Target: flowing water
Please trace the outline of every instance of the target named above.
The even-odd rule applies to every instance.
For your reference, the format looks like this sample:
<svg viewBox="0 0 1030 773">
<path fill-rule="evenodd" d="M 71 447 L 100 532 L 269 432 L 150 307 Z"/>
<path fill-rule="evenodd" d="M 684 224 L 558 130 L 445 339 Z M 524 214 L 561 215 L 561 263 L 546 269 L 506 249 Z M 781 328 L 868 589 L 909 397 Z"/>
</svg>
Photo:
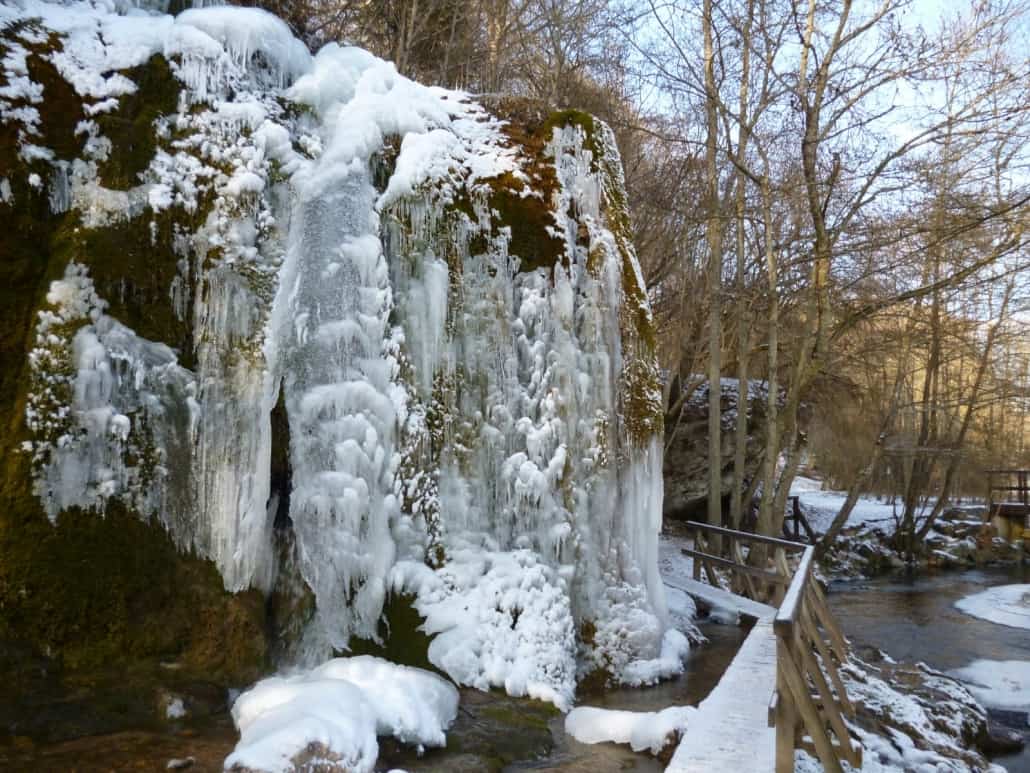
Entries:
<svg viewBox="0 0 1030 773">
<path fill-rule="evenodd" d="M 626 746 L 611 744 L 583 745 L 565 734 L 563 716 L 534 702 L 508 698 L 495 692 L 486 694 L 473 690 L 463 690 L 459 717 L 448 732 L 448 748 L 428 751 L 419 759 L 411 749 L 383 745 L 377 769 L 385 771 L 395 766 L 416 773 L 461 773 L 501 768 L 506 771 L 553 771 L 603 773 L 630 771 L 637 773 L 660 773 L 666 765 L 647 753 L 635 753 Z M 712 690 L 749 632 L 743 627 L 704 623 L 699 627 L 709 641 L 691 650 L 684 675 L 648 688 L 627 688 L 581 687 L 577 695 L 577 705 L 636 711 L 657 711 L 675 705 L 696 705 Z"/>
<path fill-rule="evenodd" d="M 899 661 L 923 662 L 936 669 L 947 672 L 967 665 L 975 660 L 1030 660 L 1030 632 L 993 623 L 964 614 L 954 607 L 956 601 L 994 586 L 1030 582 L 1030 567 L 1013 566 L 1005 569 L 987 569 L 968 572 L 914 575 L 897 575 L 865 581 L 832 584 L 829 599 L 832 610 L 848 637 L 856 643 L 877 647 Z M 1030 773 L 1030 748 L 1029 744 L 1021 753 L 995 758 L 1011 773 Z M 994 719 L 1021 731 L 1030 745 L 1030 728 L 1023 717 L 1022 728 L 1011 712 L 1004 715 L 992 713 Z"/>
</svg>

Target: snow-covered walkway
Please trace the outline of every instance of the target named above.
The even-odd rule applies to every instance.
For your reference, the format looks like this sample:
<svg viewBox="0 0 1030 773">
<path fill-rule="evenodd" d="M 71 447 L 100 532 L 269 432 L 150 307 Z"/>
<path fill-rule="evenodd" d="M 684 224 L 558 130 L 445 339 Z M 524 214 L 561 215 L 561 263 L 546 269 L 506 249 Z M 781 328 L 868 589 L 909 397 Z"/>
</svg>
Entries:
<svg viewBox="0 0 1030 773">
<path fill-rule="evenodd" d="M 773 771 L 775 766 L 775 729 L 768 727 L 768 705 L 776 685 L 776 639 L 772 623 L 776 609 L 693 580 L 678 578 L 675 585 L 703 603 L 721 609 L 732 607 L 742 615 L 758 618 L 756 623 L 717 685 L 692 716 L 688 728 L 665 773 L 690 773 L 705 771 Z"/>
</svg>

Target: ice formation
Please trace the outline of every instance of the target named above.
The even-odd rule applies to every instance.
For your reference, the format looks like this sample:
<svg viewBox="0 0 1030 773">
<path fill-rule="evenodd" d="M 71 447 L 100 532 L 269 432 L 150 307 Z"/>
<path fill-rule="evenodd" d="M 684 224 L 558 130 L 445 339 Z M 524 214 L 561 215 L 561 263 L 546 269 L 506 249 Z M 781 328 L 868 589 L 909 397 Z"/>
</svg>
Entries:
<svg viewBox="0 0 1030 773">
<path fill-rule="evenodd" d="M 690 706 L 673 706 L 658 712 L 640 712 L 604 709 L 584 706 L 574 709 L 565 716 L 565 731 L 581 743 L 593 744 L 606 742 L 628 744 L 635 751 L 648 751 L 653 754 L 657 754 L 670 743 L 675 743 L 687 729 L 691 716 L 698 709 Z"/>
<path fill-rule="evenodd" d="M 1013 585 L 996 586 L 976 594 L 962 598 L 955 602 L 956 608 L 969 615 L 1002 625 L 1030 630 L 1030 584 L 1011 584 Z"/>
<path fill-rule="evenodd" d="M 627 682 L 643 683 L 678 669 L 683 642 L 666 634 L 666 609 L 657 563 L 662 491 L 661 407 L 650 310 L 629 236 L 620 162 L 611 130 L 583 115 L 560 115 L 540 129 L 539 148 L 523 148 L 500 121 L 465 94 L 420 86 L 365 51 L 332 44 L 311 56 L 276 17 L 252 8 L 196 8 L 176 16 L 99 1 L 69 6 L 28 0 L 0 8 L 0 24 L 10 31 L 0 86 L 0 118 L 16 126 L 32 189 L 89 230 L 136 222 L 155 239 L 169 232 L 179 259 L 166 298 L 189 340 L 179 349 L 141 336 L 112 315 L 88 268 L 105 256 L 85 255 L 53 283 L 38 319 L 26 416 L 38 494 L 52 520 L 72 505 L 101 512 L 114 498 L 165 525 L 179 545 L 214 560 L 228 589 L 273 589 L 289 569 L 313 592 L 316 609 L 297 654 L 314 662 L 346 648 L 351 636 L 377 640 L 387 594 L 409 593 L 434 638 L 429 657 L 458 682 L 542 697 L 568 707 L 578 672 L 600 668 Z M 176 109 L 153 120 L 154 153 L 145 169 L 122 190 L 101 184 L 96 170 L 119 150 L 104 133 L 102 117 L 139 90 L 129 69 L 151 66 L 163 56 L 180 87 Z M 82 100 L 81 157 L 64 159 L 39 144 L 44 86 L 31 80 L 26 57 L 46 57 Z M 288 481 L 272 480 L 273 447 L 288 442 Z M 276 437 L 271 415 L 284 410 L 289 438 Z M 8 177 L 0 181 L 0 206 L 14 205 Z"/>
<path fill-rule="evenodd" d="M 232 717 L 242 736 L 235 750 L 225 761 L 225 770 L 235 766 L 272 773 L 294 770 L 293 759 L 306 751 L 353 773 L 366 773 L 373 770 L 378 754 L 377 736 L 392 736 L 401 742 L 422 747 L 443 747 L 446 742 L 445 732 L 457 715 L 459 692 L 443 678 L 424 670 L 396 665 L 377 657 L 336 658 L 310 671 L 264 679 L 238 697 L 232 708 Z"/>
<path fill-rule="evenodd" d="M 978 659 L 968 665 L 954 671 L 950 674 L 966 682 L 968 689 L 984 705 L 993 708 L 1030 712 L 1030 662 L 1023 660 L 1012 660 L 1002 661 Z"/>
</svg>

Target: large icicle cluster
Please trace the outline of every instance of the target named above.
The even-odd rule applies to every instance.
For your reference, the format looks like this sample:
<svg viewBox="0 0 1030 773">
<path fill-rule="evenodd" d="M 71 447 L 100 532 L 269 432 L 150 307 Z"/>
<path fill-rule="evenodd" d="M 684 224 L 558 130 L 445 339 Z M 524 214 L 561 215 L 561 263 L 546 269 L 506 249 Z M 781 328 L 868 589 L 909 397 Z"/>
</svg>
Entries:
<svg viewBox="0 0 1030 773">
<path fill-rule="evenodd" d="M 3 121 L 19 123 L 23 157 L 51 166 L 38 186 L 91 230 L 134 221 L 154 234 L 172 229 L 179 264 L 167 293 L 176 318 L 192 331 L 191 357 L 141 337 L 107 314 L 85 267 L 74 262 L 52 286 L 38 321 L 27 416 L 39 495 L 52 519 L 70 505 L 101 510 L 112 496 L 165 524 L 179 543 L 215 560 L 229 589 L 274 588 L 282 559 L 281 535 L 289 531 L 290 560 L 317 601 L 303 651 L 315 658 L 345 648 L 351 636 L 376 639 L 386 595 L 409 592 L 434 638 L 429 657 L 460 682 L 570 703 L 578 670 L 604 668 L 619 677 L 661 676 L 665 609 L 656 560 L 661 507 L 660 407 L 650 314 L 628 231 L 619 158 L 609 129 L 580 114 L 561 115 L 537 130 L 538 145 L 522 147 L 500 121 L 463 94 L 417 85 L 366 52 L 331 44 L 312 57 L 278 19 L 255 9 L 202 8 L 171 17 L 97 2 L 66 7 L 28 0 L 0 10 L 0 25 L 21 29 L 25 47 L 59 36 L 50 59 L 82 100 L 87 117 L 112 110 L 138 87 L 125 73 L 163 56 L 180 84 L 178 108 L 154 120 L 155 153 L 127 191 L 96 182 L 96 166 L 120 151 L 89 118 L 78 129 L 87 140 L 81 158 L 63 159 L 33 143 L 45 89 L 26 77 L 25 51 L 9 45 L 3 64 Z M 284 405 L 289 427 L 289 491 L 273 491 L 271 414 Z M 14 206 L 7 179 L 0 180 L 0 206 Z"/>
</svg>

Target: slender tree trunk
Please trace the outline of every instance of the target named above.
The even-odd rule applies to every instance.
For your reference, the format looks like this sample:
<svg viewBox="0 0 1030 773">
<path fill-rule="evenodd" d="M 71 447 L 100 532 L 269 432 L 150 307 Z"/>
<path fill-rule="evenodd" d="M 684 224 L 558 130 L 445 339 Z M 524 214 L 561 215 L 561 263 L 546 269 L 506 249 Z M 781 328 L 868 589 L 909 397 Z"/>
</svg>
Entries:
<svg viewBox="0 0 1030 773">
<path fill-rule="evenodd" d="M 706 233 L 709 255 L 707 274 L 709 339 L 709 386 L 708 447 L 709 485 L 707 509 L 709 524 L 722 525 L 721 496 L 722 461 L 721 454 L 721 305 L 722 239 L 717 161 L 718 118 L 717 113 L 718 98 L 716 88 L 712 25 L 712 0 L 704 0 L 703 23 L 707 132 L 706 151 L 706 166 L 708 213 Z"/>
<path fill-rule="evenodd" d="M 772 535 L 772 516 L 775 491 L 776 464 L 779 453 L 780 440 L 779 429 L 779 382 L 778 378 L 779 312 L 778 263 L 774 243 L 772 212 L 772 196 L 767 169 L 761 187 L 764 236 L 764 246 L 769 299 L 768 326 L 766 433 L 765 449 L 762 467 L 762 493 L 756 530 L 760 534 Z"/>
<path fill-rule="evenodd" d="M 738 168 L 735 195 L 736 221 L 736 293 L 738 384 L 737 410 L 734 443 L 733 483 L 730 504 L 730 520 L 732 529 L 738 528 L 742 520 L 746 471 L 746 454 L 748 438 L 748 422 L 751 412 L 749 378 L 749 363 L 752 329 L 750 322 L 746 297 L 745 216 L 745 192 L 746 178 L 743 172 L 748 144 L 748 102 L 751 36 L 751 29 L 754 12 L 754 0 L 748 0 L 746 18 L 741 41 L 742 54 L 738 117 L 739 134 L 736 152 Z"/>
<path fill-rule="evenodd" d="M 988 333 L 982 354 L 966 405 L 966 409 L 957 435 L 950 448 L 953 452 L 946 471 L 941 493 L 933 509 L 915 536 L 919 543 L 923 540 L 937 518 L 946 506 L 959 464 L 959 452 L 962 448 L 975 411 L 998 333 L 1004 322 L 1015 285 L 1015 280 L 1011 279 L 1007 285 L 998 318 Z"/>
</svg>

